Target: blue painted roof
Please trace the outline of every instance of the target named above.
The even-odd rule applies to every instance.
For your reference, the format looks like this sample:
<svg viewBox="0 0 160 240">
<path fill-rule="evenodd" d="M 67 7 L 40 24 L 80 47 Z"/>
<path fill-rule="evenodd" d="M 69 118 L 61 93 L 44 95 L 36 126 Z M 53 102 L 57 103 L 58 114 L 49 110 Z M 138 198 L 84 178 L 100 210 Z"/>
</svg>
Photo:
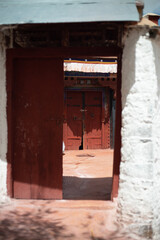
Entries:
<svg viewBox="0 0 160 240">
<path fill-rule="evenodd" d="M 153 13 L 160 14 L 160 0 L 143 0 L 144 4 L 144 14 L 151 13 Z"/>
<path fill-rule="evenodd" d="M 139 16 L 135 4 L 135 0 L 0 0 L 0 25 L 5 24 L 17 24 L 40 23 L 61 23 L 84 22 L 89 22 L 112 21 L 139 21 Z"/>
</svg>

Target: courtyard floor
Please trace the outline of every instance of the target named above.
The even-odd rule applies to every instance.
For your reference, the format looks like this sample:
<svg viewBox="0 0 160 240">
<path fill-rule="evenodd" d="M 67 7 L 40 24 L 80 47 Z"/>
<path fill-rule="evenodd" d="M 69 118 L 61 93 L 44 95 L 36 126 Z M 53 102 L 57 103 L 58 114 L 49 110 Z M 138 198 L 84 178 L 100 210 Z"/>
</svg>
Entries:
<svg viewBox="0 0 160 240">
<path fill-rule="evenodd" d="M 110 198 L 112 186 L 113 159 L 113 150 L 81 150 L 77 151 L 66 151 L 63 157 L 63 199 L 90 200 L 109 200 Z"/>
<path fill-rule="evenodd" d="M 63 200 L 19 200 L 13 199 L 4 204 L 0 204 L 0 240 L 59 240 L 63 239 L 74 240 L 121 240 L 134 239 L 125 237 L 116 222 L 116 202 L 107 201 L 110 197 L 112 178 L 113 152 L 110 150 L 86 150 L 84 151 L 66 151 L 63 157 Z"/>
</svg>

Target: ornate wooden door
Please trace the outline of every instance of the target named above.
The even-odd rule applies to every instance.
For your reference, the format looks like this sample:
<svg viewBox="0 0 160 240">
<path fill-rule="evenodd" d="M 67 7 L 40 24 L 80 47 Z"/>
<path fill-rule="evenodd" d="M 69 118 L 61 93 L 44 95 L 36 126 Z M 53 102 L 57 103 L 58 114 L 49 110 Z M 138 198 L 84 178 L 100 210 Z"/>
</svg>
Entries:
<svg viewBox="0 0 160 240">
<path fill-rule="evenodd" d="M 66 99 L 65 103 L 66 107 L 66 117 L 64 125 L 64 137 L 65 145 L 67 150 L 90 149 L 98 149 L 102 148 L 102 92 L 92 91 L 66 91 Z"/>
<path fill-rule="evenodd" d="M 83 135 L 82 130 L 83 132 L 82 125 L 82 111 L 81 113 L 82 105 L 82 92 L 71 91 L 67 91 L 66 94 L 66 103 L 67 111 L 66 115 L 67 127 L 66 131 L 67 131 L 65 139 L 65 145 L 67 150 L 78 150 L 80 147 L 82 143 L 82 137 Z"/>
<path fill-rule="evenodd" d="M 101 149 L 102 147 L 102 92 L 91 91 L 89 92 L 85 92 L 85 109 L 84 113 L 85 113 L 84 133 L 83 139 L 84 145 L 84 149 Z"/>
</svg>

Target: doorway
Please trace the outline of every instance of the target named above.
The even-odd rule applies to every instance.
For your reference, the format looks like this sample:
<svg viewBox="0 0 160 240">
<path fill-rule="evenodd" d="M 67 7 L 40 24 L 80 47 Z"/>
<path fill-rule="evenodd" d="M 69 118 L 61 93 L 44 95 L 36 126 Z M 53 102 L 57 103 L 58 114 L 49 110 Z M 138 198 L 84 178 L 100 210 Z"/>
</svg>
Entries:
<svg viewBox="0 0 160 240">
<path fill-rule="evenodd" d="M 63 112 L 63 61 L 64 57 L 72 55 L 76 50 L 72 49 L 73 53 L 62 50 L 37 50 L 33 49 L 29 51 L 25 49 L 8 50 L 7 57 L 7 79 L 8 101 L 8 155 L 8 192 L 10 196 L 15 198 L 42 199 L 62 199 L 62 140 Z M 85 107 L 95 107 L 86 105 L 90 105 L 90 99 L 94 99 L 92 94 L 87 93 L 83 98 L 87 104 L 81 106 L 85 113 Z M 106 53 L 105 51 L 97 50 L 102 57 Z M 47 142 L 54 142 L 54 145 L 47 145 Z M 36 135 L 35 131 L 37 128 L 40 135 Z M 39 116 L 38 113 L 41 108 L 42 112 Z M 93 49 L 88 54 L 94 53 Z M 93 118 L 94 110 L 90 117 Z M 88 49 L 84 50 L 86 55 Z M 98 102 L 100 97 L 96 96 Z M 51 141 L 53 136 L 55 141 Z M 53 154 L 50 155 L 50 149 Z M 47 126 L 49 126 L 47 134 Z M 24 126 L 21 125 L 23 121 Z M 88 143 L 90 139 L 88 136 Z M 83 147 L 85 146 L 83 142 Z"/>
<path fill-rule="evenodd" d="M 114 73 L 114 67 L 112 73 L 107 72 L 110 59 L 106 64 L 107 59 L 73 59 L 71 58 L 66 60 L 64 84 L 65 89 L 64 94 L 64 124 L 63 129 L 65 148 L 63 159 L 63 195 L 64 199 L 89 200 L 107 200 L 111 199 L 112 182 L 113 172 L 113 150 L 110 149 L 112 143 L 113 129 L 112 125 L 113 121 L 112 115 L 114 115 L 112 108 L 112 95 L 116 88 L 116 70 Z"/>
</svg>

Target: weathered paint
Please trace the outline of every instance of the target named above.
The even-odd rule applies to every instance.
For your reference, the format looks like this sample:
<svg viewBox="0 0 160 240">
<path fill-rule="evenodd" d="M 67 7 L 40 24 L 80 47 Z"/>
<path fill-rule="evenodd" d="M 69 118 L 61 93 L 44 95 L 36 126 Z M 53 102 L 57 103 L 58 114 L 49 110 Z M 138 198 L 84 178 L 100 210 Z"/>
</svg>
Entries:
<svg viewBox="0 0 160 240">
<path fill-rule="evenodd" d="M 63 62 L 61 59 L 51 58 L 37 58 L 31 54 L 30 58 L 25 58 L 25 50 L 24 53 L 24 57 L 17 59 L 11 59 L 14 66 L 10 83 L 12 82 L 12 100 L 10 103 L 12 107 L 11 130 L 12 137 L 11 140 L 12 144 L 11 153 L 12 170 L 13 196 L 14 198 L 37 199 L 62 199 L 62 132 L 63 94 Z"/>
</svg>

